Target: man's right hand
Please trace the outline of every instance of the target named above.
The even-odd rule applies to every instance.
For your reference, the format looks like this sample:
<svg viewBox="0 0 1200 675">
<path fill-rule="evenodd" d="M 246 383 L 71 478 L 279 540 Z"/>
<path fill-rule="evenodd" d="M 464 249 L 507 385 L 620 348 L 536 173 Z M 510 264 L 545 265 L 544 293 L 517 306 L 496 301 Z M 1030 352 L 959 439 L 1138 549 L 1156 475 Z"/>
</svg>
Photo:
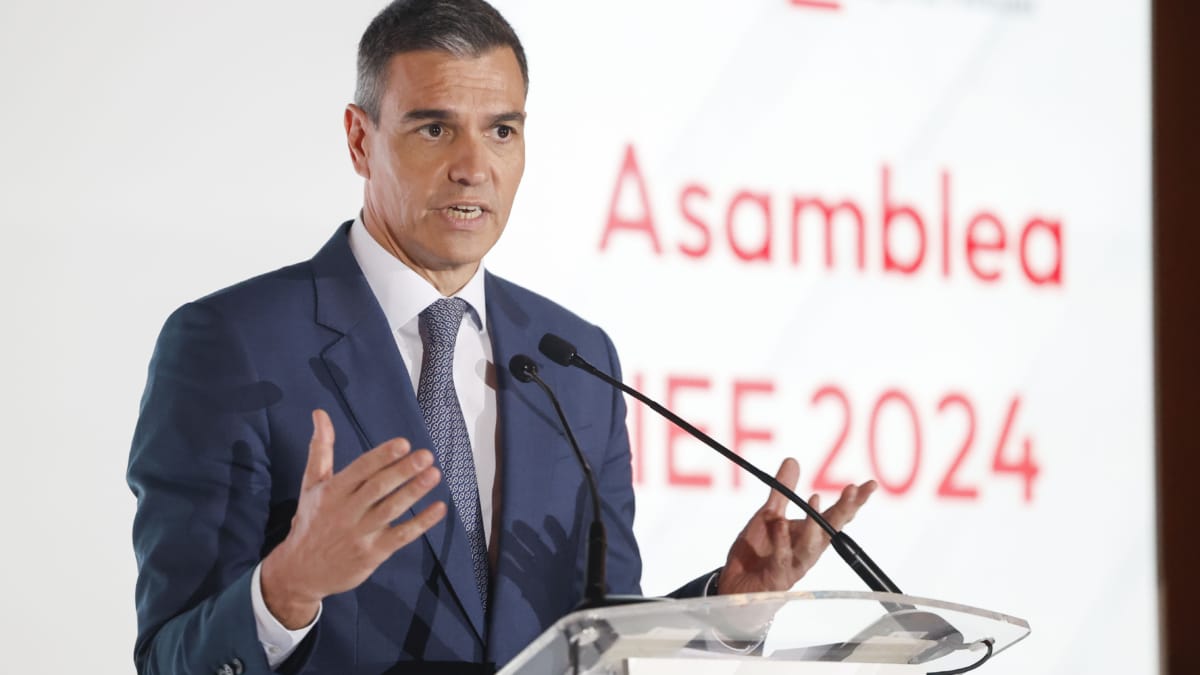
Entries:
<svg viewBox="0 0 1200 675">
<path fill-rule="evenodd" d="M 297 508 L 288 537 L 265 558 L 261 572 L 262 597 L 270 613 L 290 631 L 312 623 L 324 597 L 355 588 L 394 552 L 418 538 L 446 515 L 446 504 L 438 500 L 408 520 L 391 525 L 441 480 L 429 450 L 410 451 L 410 443 L 402 438 L 392 439 L 365 453 L 340 472 L 333 473 L 334 428 L 324 410 L 313 411 L 314 430 Z"/>
</svg>

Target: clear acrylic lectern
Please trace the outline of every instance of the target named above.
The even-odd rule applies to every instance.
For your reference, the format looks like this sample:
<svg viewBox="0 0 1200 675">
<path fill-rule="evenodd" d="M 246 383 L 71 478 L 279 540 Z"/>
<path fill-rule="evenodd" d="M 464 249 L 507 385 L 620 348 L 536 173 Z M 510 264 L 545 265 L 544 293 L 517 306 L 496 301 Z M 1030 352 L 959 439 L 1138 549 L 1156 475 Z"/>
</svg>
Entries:
<svg viewBox="0 0 1200 675">
<path fill-rule="evenodd" d="M 559 620 L 500 671 L 500 675 L 523 675 L 687 673 L 697 675 L 735 674 L 935 673 L 959 670 L 998 654 L 1030 634 L 1026 621 L 990 611 L 945 602 L 896 594 L 865 592 L 793 592 L 749 594 L 680 600 L 666 600 L 575 612 Z"/>
</svg>

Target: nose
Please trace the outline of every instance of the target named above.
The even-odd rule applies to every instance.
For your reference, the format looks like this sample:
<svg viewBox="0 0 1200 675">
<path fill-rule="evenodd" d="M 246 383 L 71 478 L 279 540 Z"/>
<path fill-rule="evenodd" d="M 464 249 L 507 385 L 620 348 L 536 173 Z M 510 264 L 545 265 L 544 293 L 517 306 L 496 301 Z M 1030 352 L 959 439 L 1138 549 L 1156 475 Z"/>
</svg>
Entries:
<svg viewBox="0 0 1200 675">
<path fill-rule="evenodd" d="M 474 186 L 482 184 L 488 180 L 490 173 L 488 151 L 482 139 L 468 135 L 459 137 L 455 154 L 450 164 L 449 171 L 450 180 L 464 186 Z"/>
</svg>

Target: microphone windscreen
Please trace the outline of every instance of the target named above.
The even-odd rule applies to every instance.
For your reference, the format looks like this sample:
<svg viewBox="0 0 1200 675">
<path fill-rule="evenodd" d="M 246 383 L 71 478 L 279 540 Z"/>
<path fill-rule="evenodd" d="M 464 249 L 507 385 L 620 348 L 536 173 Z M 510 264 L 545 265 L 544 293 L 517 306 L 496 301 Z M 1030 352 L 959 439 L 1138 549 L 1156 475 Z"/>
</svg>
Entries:
<svg viewBox="0 0 1200 675">
<path fill-rule="evenodd" d="M 523 354 L 517 354 L 510 360 L 509 369 L 513 376 L 521 382 L 527 383 L 533 380 L 533 376 L 537 373 L 537 367 L 535 362 L 529 357 Z"/>
<path fill-rule="evenodd" d="M 553 361 L 561 365 L 567 366 L 571 365 L 577 354 L 575 346 L 564 339 L 551 333 L 544 334 L 539 343 L 539 351 Z"/>
</svg>

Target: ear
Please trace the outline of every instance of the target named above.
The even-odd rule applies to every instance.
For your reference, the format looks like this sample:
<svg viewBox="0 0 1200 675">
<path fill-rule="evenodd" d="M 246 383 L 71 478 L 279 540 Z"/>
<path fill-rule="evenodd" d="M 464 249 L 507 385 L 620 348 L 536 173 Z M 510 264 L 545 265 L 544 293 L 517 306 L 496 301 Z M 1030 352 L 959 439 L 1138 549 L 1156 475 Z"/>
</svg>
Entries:
<svg viewBox="0 0 1200 675">
<path fill-rule="evenodd" d="M 356 105 L 352 103 L 347 105 L 344 115 L 344 123 L 349 151 L 355 171 L 364 178 L 370 178 L 370 172 L 367 159 L 369 143 L 369 135 L 374 127 L 366 112 Z"/>
</svg>

